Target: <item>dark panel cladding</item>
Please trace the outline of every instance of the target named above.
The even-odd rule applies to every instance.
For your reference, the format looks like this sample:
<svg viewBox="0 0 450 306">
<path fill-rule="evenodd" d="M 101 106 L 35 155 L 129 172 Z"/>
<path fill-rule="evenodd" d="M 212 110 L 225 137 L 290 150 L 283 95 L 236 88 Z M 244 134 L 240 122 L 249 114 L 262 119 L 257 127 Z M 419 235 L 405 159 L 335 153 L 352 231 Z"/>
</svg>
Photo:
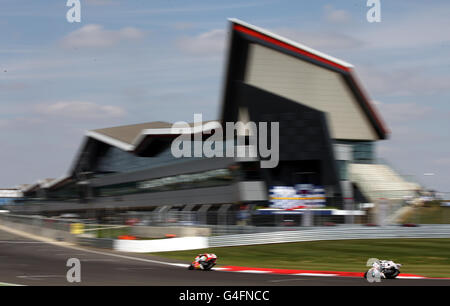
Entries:
<svg viewBox="0 0 450 306">
<path fill-rule="evenodd" d="M 230 45 L 228 57 L 227 70 L 225 81 L 224 89 L 224 96 L 222 104 L 222 112 L 220 117 L 223 122 L 232 121 L 228 119 L 230 115 L 232 116 L 237 115 L 225 112 L 225 109 L 228 108 L 234 109 L 235 103 L 233 86 L 233 82 L 237 80 L 239 81 L 243 81 L 245 76 L 246 66 L 248 54 L 248 43 L 243 39 L 241 34 L 233 30 L 232 23 L 230 30 L 231 32 Z"/>
<path fill-rule="evenodd" d="M 288 99 L 273 94 L 241 82 L 235 82 L 236 98 L 235 102 L 237 107 L 247 107 L 251 122 L 279 122 L 279 137 L 280 163 L 277 168 L 281 168 L 285 167 L 292 170 L 286 172 L 285 179 L 285 183 L 292 184 L 293 180 L 294 171 L 298 173 L 314 170 L 320 177 L 316 179 L 312 179 L 312 183 L 319 183 L 330 186 L 334 186 L 337 193 L 340 190 L 332 145 L 328 129 L 325 113 L 308 107 Z M 268 177 L 274 176 L 278 170 L 265 170 L 272 172 Z M 307 162 L 287 163 L 287 161 L 311 161 Z M 227 109 L 230 113 L 235 114 L 237 110 Z M 233 121 L 238 121 L 236 116 Z"/>
</svg>

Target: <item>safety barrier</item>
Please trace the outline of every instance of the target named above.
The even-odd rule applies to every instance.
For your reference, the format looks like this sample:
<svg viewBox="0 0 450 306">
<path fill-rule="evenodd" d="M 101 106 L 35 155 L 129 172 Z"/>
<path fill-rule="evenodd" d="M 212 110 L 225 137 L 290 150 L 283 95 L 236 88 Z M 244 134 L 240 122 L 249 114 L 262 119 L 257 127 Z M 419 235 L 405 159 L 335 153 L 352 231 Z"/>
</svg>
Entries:
<svg viewBox="0 0 450 306">
<path fill-rule="evenodd" d="M 218 247 L 252 245 L 309 241 L 332 240 L 365 239 L 402 238 L 450 238 L 450 225 L 423 225 L 416 227 L 389 226 L 377 227 L 371 227 L 356 225 L 342 225 L 334 227 L 326 227 L 292 228 L 288 228 L 284 231 L 279 231 L 252 233 L 245 233 L 228 235 L 204 237 L 190 237 L 144 240 L 121 240 L 92 238 L 75 235 L 60 229 L 49 228 L 40 222 L 36 224 L 31 218 L 25 223 L 17 223 L 22 219 L 0 216 L 1 224 L 8 227 L 57 240 L 62 240 L 70 242 L 75 242 L 82 245 L 100 248 L 107 248 L 125 252 L 140 252 L 145 253 L 170 251 L 189 250 Z"/>
<path fill-rule="evenodd" d="M 306 230 L 263 233 L 234 235 L 214 236 L 208 238 L 208 247 L 217 247 L 234 246 L 281 243 L 309 241 L 332 240 L 365 239 L 398 238 L 450 238 L 450 225 L 427 225 L 418 227 L 402 227 L 398 226 L 380 227 L 353 227 L 347 226 L 343 227 L 310 229 Z"/>
<path fill-rule="evenodd" d="M 115 240 L 114 249 L 119 251 L 128 252 L 159 252 L 168 251 L 189 250 L 216 247 L 238 246 L 264 244 L 310 241 L 332 240 L 366 239 L 401 238 L 450 238 L 450 225 L 428 225 L 419 227 L 401 227 L 397 226 L 385 227 L 357 227 L 325 228 L 296 231 L 268 232 L 263 233 L 232 235 L 205 237 L 192 237 L 150 240 Z"/>
<path fill-rule="evenodd" d="M 114 240 L 114 249 L 118 251 L 127 252 L 143 253 L 172 251 L 187 250 L 200 249 L 208 247 L 208 237 L 185 237 L 181 238 L 169 238 L 165 239 L 145 240 Z"/>
<path fill-rule="evenodd" d="M 218 247 L 261 244 L 309 241 L 330 240 L 365 239 L 396 238 L 450 238 L 450 225 L 427 225 L 418 227 L 402 227 L 398 226 L 380 227 L 362 227 L 324 228 L 287 232 L 286 231 L 280 232 L 250 234 L 238 235 L 214 236 L 209 238 L 208 243 L 209 247 Z"/>
</svg>

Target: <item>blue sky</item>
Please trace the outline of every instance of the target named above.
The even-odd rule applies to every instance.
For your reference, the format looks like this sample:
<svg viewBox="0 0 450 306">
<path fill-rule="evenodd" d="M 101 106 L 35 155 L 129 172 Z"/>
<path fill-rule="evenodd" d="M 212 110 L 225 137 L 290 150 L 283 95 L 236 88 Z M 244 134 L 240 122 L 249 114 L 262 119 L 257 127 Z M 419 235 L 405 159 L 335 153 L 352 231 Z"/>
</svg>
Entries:
<svg viewBox="0 0 450 306">
<path fill-rule="evenodd" d="M 227 18 L 234 17 L 267 29 L 354 64 L 356 72 L 392 132 L 390 139 L 377 145 L 378 156 L 385 158 L 404 174 L 413 175 L 426 186 L 450 192 L 450 103 L 450 3 L 446 1 L 405 1 L 381 0 L 382 23 L 368 23 L 366 19 L 367 8 L 365 0 L 291 1 L 221 1 L 167 0 L 163 1 L 127 0 L 81 0 L 81 23 L 67 23 L 65 16 L 68 9 L 65 0 L 28 1 L 22 0 L 0 0 L 0 170 L 0 187 L 10 187 L 48 177 L 59 177 L 66 172 L 86 130 L 111 126 L 159 120 L 174 121 L 181 120 L 192 121 L 194 112 L 203 114 L 204 119 L 218 119 L 225 56 L 224 51 L 228 26 Z M 423 176 L 432 172 L 435 176 Z"/>
</svg>

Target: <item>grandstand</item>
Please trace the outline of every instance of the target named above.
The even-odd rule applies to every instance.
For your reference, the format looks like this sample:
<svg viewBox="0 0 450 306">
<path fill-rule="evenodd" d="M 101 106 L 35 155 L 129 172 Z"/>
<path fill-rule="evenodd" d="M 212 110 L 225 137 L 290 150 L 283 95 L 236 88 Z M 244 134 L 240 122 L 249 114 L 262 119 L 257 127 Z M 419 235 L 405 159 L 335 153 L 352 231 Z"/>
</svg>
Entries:
<svg viewBox="0 0 450 306">
<path fill-rule="evenodd" d="M 367 164 L 353 163 L 349 165 L 349 178 L 361 191 L 369 200 L 374 202 L 381 198 L 388 199 L 402 199 L 412 197 L 416 197 L 421 189 L 420 185 L 406 180 L 387 165 L 381 164 Z"/>
</svg>

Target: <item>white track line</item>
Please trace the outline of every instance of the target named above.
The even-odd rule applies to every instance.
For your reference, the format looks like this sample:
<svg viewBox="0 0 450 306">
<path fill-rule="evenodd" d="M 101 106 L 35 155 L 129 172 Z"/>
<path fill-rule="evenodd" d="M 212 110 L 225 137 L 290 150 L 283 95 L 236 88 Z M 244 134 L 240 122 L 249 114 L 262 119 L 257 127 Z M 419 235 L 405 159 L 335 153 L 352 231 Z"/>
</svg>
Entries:
<svg viewBox="0 0 450 306">
<path fill-rule="evenodd" d="M 335 277 L 340 275 L 336 274 L 328 274 L 322 273 L 324 274 L 320 273 L 298 273 L 296 274 L 291 274 L 289 275 L 305 276 L 318 276 L 323 277 L 321 276 L 330 277 Z"/>
<path fill-rule="evenodd" d="M 64 275 L 21 275 L 16 277 L 19 277 L 17 278 L 31 279 L 48 278 L 62 278 L 66 276 Z"/>
<path fill-rule="evenodd" d="M 272 273 L 272 271 L 268 271 L 252 270 L 241 270 L 239 271 L 231 271 L 233 272 L 248 273 L 263 274 Z"/>
<path fill-rule="evenodd" d="M 10 283 L 0 282 L 0 286 L 24 286 L 26 285 L 16 284 Z"/>
<path fill-rule="evenodd" d="M 49 244 L 79 251 L 108 256 L 126 259 L 144 262 L 164 265 L 189 267 L 185 264 L 176 263 L 172 263 L 160 261 L 141 258 L 124 255 L 110 253 L 81 248 L 69 243 L 56 241 L 48 238 L 38 236 L 33 234 L 25 233 L 25 232 L 13 229 L 0 225 L 0 229 L 7 232 L 32 239 L 44 242 Z"/>
<path fill-rule="evenodd" d="M 43 244 L 46 242 L 32 241 L 0 241 L 1 244 Z"/>
</svg>

